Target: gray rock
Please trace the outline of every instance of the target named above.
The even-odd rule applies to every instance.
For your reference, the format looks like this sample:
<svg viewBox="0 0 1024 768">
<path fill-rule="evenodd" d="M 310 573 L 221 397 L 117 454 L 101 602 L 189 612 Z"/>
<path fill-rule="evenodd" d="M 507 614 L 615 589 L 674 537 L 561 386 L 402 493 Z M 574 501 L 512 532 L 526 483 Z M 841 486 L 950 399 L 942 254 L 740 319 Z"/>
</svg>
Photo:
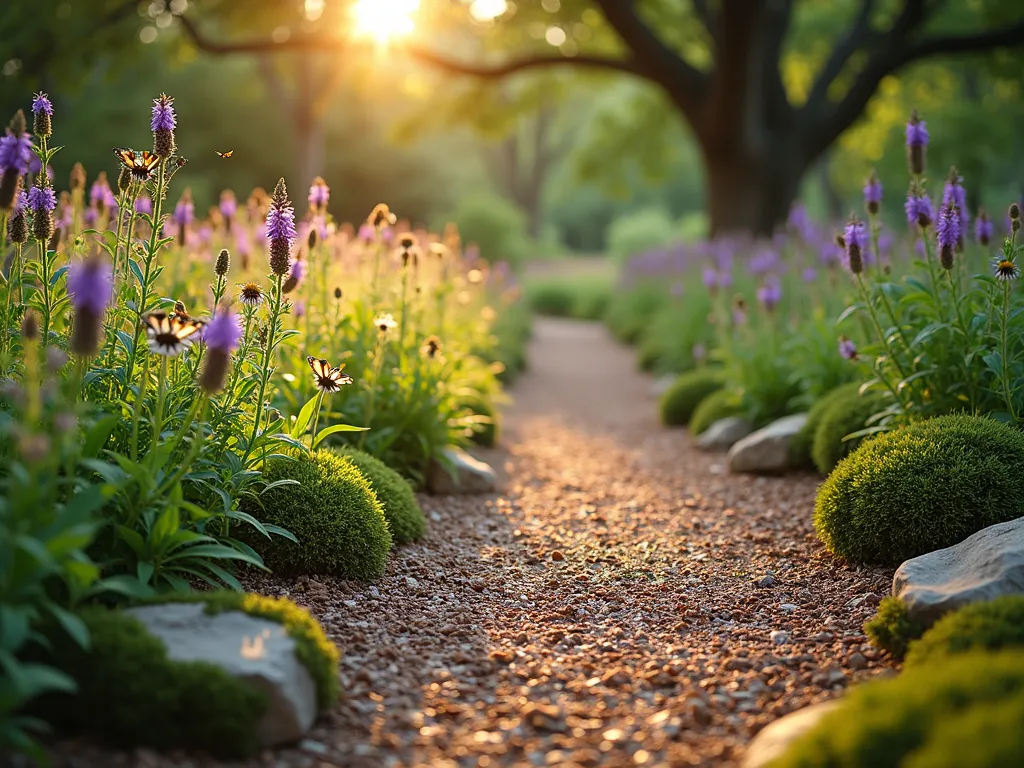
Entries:
<svg viewBox="0 0 1024 768">
<path fill-rule="evenodd" d="M 438 459 L 432 459 L 427 471 L 427 487 L 430 492 L 437 495 L 480 494 L 494 493 L 497 489 L 497 479 L 494 470 L 487 464 L 475 458 L 466 452 L 456 448 L 446 448 L 444 454 L 452 466 L 452 474 Z"/>
<path fill-rule="evenodd" d="M 905 602 L 911 619 L 929 626 L 945 614 L 971 603 L 990 600 L 1003 595 L 1024 593 L 1024 516 L 1011 521 L 991 526 L 975 533 L 958 544 L 905 561 L 894 574 L 892 594 Z"/>
<path fill-rule="evenodd" d="M 726 451 L 736 443 L 749 435 L 753 432 L 753 427 L 747 420 L 741 417 L 728 417 L 715 422 L 703 433 L 697 439 L 698 448 L 705 451 Z"/>
<path fill-rule="evenodd" d="M 172 660 L 211 662 L 233 676 L 251 683 L 268 694 L 268 709 L 257 727 L 260 743 L 265 746 L 298 741 L 317 719 L 316 686 L 308 671 L 295 655 L 295 642 L 278 623 L 236 611 L 207 615 L 203 603 L 171 603 L 129 609 L 129 613 L 141 622 L 151 634 L 163 641 Z"/>
<path fill-rule="evenodd" d="M 653 398 L 660 399 L 672 385 L 678 377 L 678 374 L 664 374 L 657 377 L 653 383 L 650 391 Z"/>
<path fill-rule="evenodd" d="M 770 639 L 773 644 L 783 645 L 789 642 L 789 633 L 783 630 L 773 630 L 770 634 Z"/>
<path fill-rule="evenodd" d="M 748 747 L 742 763 L 742 768 L 763 768 L 782 756 L 791 744 L 814 728 L 822 718 L 837 707 L 839 703 L 836 699 L 812 705 L 793 712 L 768 725 L 757 734 Z"/>
<path fill-rule="evenodd" d="M 792 439 L 806 423 L 807 413 L 801 413 L 782 418 L 744 438 L 732 446 L 727 457 L 730 471 L 734 473 L 765 474 L 778 474 L 791 468 L 789 448 Z"/>
</svg>

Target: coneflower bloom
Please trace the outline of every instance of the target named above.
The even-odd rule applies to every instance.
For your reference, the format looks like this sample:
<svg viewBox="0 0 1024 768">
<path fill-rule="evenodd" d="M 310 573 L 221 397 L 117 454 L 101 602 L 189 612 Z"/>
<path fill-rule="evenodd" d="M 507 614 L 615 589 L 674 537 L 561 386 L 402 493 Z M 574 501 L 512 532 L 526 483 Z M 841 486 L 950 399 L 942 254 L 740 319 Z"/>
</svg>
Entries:
<svg viewBox="0 0 1024 768">
<path fill-rule="evenodd" d="M 102 336 L 102 322 L 104 314 L 111 301 L 113 289 L 113 267 L 107 261 L 98 257 L 94 257 L 72 264 L 68 271 L 67 284 L 68 292 L 74 312 L 73 328 L 70 339 L 70 348 L 73 353 L 82 356 L 92 356 L 99 350 Z"/>
<path fill-rule="evenodd" d="M 940 263 L 944 269 L 948 270 L 952 269 L 954 262 L 954 249 L 958 247 L 961 236 L 961 224 L 958 209 L 950 202 L 942 207 L 936 228 L 936 232 Z"/>
<path fill-rule="evenodd" d="M 863 189 L 865 208 L 869 214 L 874 215 L 879 212 L 883 194 L 883 187 L 875 172 L 873 170 L 871 175 L 868 179 Z"/>
<path fill-rule="evenodd" d="M 428 337 L 420 348 L 420 353 L 430 359 L 434 359 L 437 355 L 441 348 L 441 344 L 440 339 L 435 335 L 433 335 Z"/>
<path fill-rule="evenodd" d="M 381 334 L 385 334 L 396 327 L 397 327 L 397 324 L 390 313 L 378 315 L 373 321 L 378 330 Z"/>
<path fill-rule="evenodd" d="M 377 230 L 379 231 L 396 223 L 397 218 L 390 210 L 386 204 L 380 203 L 374 207 L 369 216 L 367 222 Z"/>
<path fill-rule="evenodd" d="M 173 106 L 173 98 L 162 93 L 153 103 L 152 111 L 151 128 L 153 136 L 154 146 L 153 153 L 166 160 L 176 151 L 175 140 L 176 118 Z"/>
<path fill-rule="evenodd" d="M 1020 270 L 1013 260 L 1002 257 L 996 257 L 993 261 L 993 267 L 994 275 L 998 280 L 1005 281 L 1012 281 L 1017 279 L 1020 274 Z"/>
<path fill-rule="evenodd" d="M 28 191 L 27 206 L 32 215 L 32 236 L 47 244 L 54 233 L 53 211 L 56 207 L 56 196 L 53 189 L 48 186 L 34 186 Z M 42 177 L 38 181 L 43 182 Z"/>
<path fill-rule="evenodd" d="M 191 319 L 183 319 L 176 313 L 169 315 L 163 311 L 159 310 L 150 313 L 144 318 L 146 325 L 147 338 L 150 350 L 154 353 L 169 357 L 177 355 L 192 345 L 192 337 L 200 331 L 204 325 L 202 321 Z"/>
<path fill-rule="evenodd" d="M 309 190 L 308 201 L 311 209 L 316 213 L 321 214 L 326 210 L 330 196 L 330 191 L 328 186 L 323 178 L 318 176 L 313 181 Z"/>
<path fill-rule="evenodd" d="M 200 388 L 210 394 L 217 392 L 223 389 L 230 363 L 230 356 L 238 346 L 242 333 L 242 329 L 238 316 L 229 310 L 216 313 L 203 330 L 202 337 L 207 349 L 204 361 L 204 366 L 198 380 Z"/>
<path fill-rule="evenodd" d="M 974 230 L 976 239 L 981 245 L 985 246 L 989 244 L 994 234 L 994 224 L 983 209 L 979 209 L 975 222 Z"/>
<path fill-rule="evenodd" d="M 240 301 L 244 304 L 251 307 L 257 307 L 262 303 L 263 297 L 263 293 L 259 285 L 253 282 L 249 282 L 242 286 L 240 294 Z"/>
<path fill-rule="evenodd" d="M 838 344 L 838 348 L 840 356 L 851 361 L 856 360 L 858 356 L 857 348 L 854 342 L 845 336 L 841 336 Z"/>
<path fill-rule="evenodd" d="M 285 276 L 291 268 L 290 257 L 292 244 L 297 236 L 294 218 L 294 210 L 288 197 L 285 181 L 282 177 L 276 185 L 266 219 L 266 235 L 269 241 L 270 259 L 271 270 L 278 276 Z"/>
<path fill-rule="evenodd" d="M 853 216 L 844 229 L 843 241 L 846 252 L 847 266 L 852 274 L 859 274 L 863 271 L 864 259 L 864 254 L 867 244 L 867 235 L 866 226 Z"/>
<path fill-rule="evenodd" d="M 332 368 L 326 359 L 318 359 L 312 356 L 307 356 L 307 362 L 313 372 L 314 380 L 314 385 L 319 391 L 330 394 L 340 391 L 341 387 L 353 383 L 353 378 L 347 374 L 343 373 L 344 364 Z"/>
<path fill-rule="evenodd" d="M 52 125 L 53 107 L 46 93 L 40 92 L 35 95 L 32 105 L 32 110 L 34 118 L 33 125 L 33 133 L 38 136 L 47 137 L 51 135 L 52 131 Z"/>
<path fill-rule="evenodd" d="M 929 139 L 925 121 L 921 121 L 915 109 L 906 125 L 905 134 L 908 162 L 911 174 L 918 176 L 923 174 L 925 170 L 926 149 Z"/>
</svg>

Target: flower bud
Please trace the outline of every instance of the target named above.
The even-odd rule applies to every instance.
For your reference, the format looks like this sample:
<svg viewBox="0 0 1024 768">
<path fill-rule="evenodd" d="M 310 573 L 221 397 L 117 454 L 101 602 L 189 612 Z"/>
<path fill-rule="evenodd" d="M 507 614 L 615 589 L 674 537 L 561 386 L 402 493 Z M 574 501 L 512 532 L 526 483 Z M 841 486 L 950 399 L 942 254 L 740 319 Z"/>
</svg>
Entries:
<svg viewBox="0 0 1024 768">
<path fill-rule="evenodd" d="M 215 274 L 222 277 L 227 275 L 230 267 L 230 255 L 228 249 L 222 249 L 219 254 L 215 264 Z"/>
</svg>

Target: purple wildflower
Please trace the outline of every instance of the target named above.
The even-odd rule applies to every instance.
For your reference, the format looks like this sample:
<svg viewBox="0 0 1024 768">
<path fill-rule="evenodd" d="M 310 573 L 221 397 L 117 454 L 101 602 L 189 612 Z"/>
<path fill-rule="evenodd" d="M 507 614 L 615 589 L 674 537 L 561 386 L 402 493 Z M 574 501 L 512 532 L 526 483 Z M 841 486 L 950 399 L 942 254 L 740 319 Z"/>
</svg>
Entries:
<svg viewBox="0 0 1024 768">
<path fill-rule="evenodd" d="M 702 276 L 703 282 L 705 286 L 710 292 L 714 293 L 718 286 L 718 272 L 712 267 L 706 267 L 703 271 Z"/>
<path fill-rule="evenodd" d="M 237 201 L 233 192 L 229 190 L 226 190 L 221 193 L 219 204 L 219 208 L 220 212 L 227 222 L 230 229 L 230 223 L 237 211 Z"/>
<path fill-rule="evenodd" d="M 287 278 L 283 284 L 282 291 L 286 294 L 290 293 L 296 289 L 302 281 L 305 275 L 305 262 L 299 258 L 292 261 Z"/>
<path fill-rule="evenodd" d="M 864 261 L 864 255 L 867 249 L 867 229 L 865 225 L 853 217 L 845 227 L 843 239 L 846 252 L 846 265 L 852 274 L 859 274 L 863 271 Z"/>
<path fill-rule="evenodd" d="M 173 215 L 173 221 L 180 227 L 187 227 L 194 220 L 194 205 L 192 200 L 190 191 L 187 189 L 176 206 Z"/>
<path fill-rule="evenodd" d="M 90 204 L 101 210 L 112 207 L 116 204 L 116 199 L 110 186 L 105 172 L 100 172 L 96 179 L 90 188 Z"/>
<path fill-rule="evenodd" d="M 46 93 L 40 92 L 35 95 L 32 106 L 33 114 L 37 115 L 43 113 L 44 113 L 52 117 L 53 113 L 53 107 Z"/>
<path fill-rule="evenodd" d="M 154 154 L 164 159 L 170 157 L 176 150 L 174 132 L 176 128 L 176 118 L 172 98 L 164 94 L 153 101 L 151 127 L 154 140 Z"/>
<path fill-rule="evenodd" d="M 883 187 L 874 170 L 866 183 L 863 190 L 866 211 L 873 216 L 879 212 L 883 194 Z"/>
<path fill-rule="evenodd" d="M 318 176 L 313 181 L 309 191 L 308 200 L 311 209 L 317 212 L 321 212 L 325 210 L 328 204 L 330 195 L 330 191 L 328 186 L 323 178 Z"/>
<path fill-rule="evenodd" d="M 111 302 L 113 287 L 113 266 L 102 259 L 89 259 L 73 263 L 68 271 L 67 288 L 72 304 L 76 311 L 87 310 L 96 315 L 102 315 Z"/>
<path fill-rule="evenodd" d="M 761 285 L 757 289 L 757 300 L 766 311 L 771 312 L 775 309 L 781 300 L 782 294 L 781 285 L 777 276 L 770 274 L 765 277 Z"/>
<path fill-rule="evenodd" d="M 83 213 L 83 222 L 87 228 L 93 227 L 97 222 L 99 218 L 99 212 L 94 206 L 88 206 Z"/>
<path fill-rule="evenodd" d="M 929 139 L 929 135 L 924 121 L 920 119 L 915 109 L 907 123 L 905 132 L 908 163 L 911 174 L 919 176 L 925 172 L 925 163 L 926 149 Z"/>
<path fill-rule="evenodd" d="M 241 338 L 242 328 L 238 315 L 230 311 L 222 311 L 216 313 L 209 323 L 204 327 L 202 339 L 209 349 L 222 351 L 228 353 L 235 351 Z"/>
<path fill-rule="evenodd" d="M 776 269 L 780 263 L 780 258 L 778 252 L 769 246 L 765 246 L 758 250 L 750 261 L 748 267 L 750 272 L 755 275 L 763 275 Z"/>
<path fill-rule="evenodd" d="M 368 223 L 363 223 L 358 230 L 357 236 L 359 240 L 365 243 L 370 243 L 375 239 L 376 231 L 372 225 Z"/>
<path fill-rule="evenodd" d="M 947 270 L 952 269 L 954 261 L 954 249 L 956 249 L 961 238 L 961 224 L 958 209 L 950 202 L 941 208 L 936 230 L 940 264 Z"/>
<path fill-rule="evenodd" d="M 816 281 L 817 277 L 817 270 L 813 267 L 806 267 L 802 272 L 802 278 L 804 282 L 808 283 L 812 283 Z"/>
<path fill-rule="evenodd" d="M 974 230 L 976 240 L 983 246 L 988 245 L 994 234 L 994 224 L 987 214 L 984 210 L 979 210 L 977 218 L 976 216 Z"/>
<path fill-rule="evenodd" d="M 908 195 L 904 207 L 908 224 L 912 227 L 928 227 L 935 218 L 933 203 L 927 195 L 918 195 L 912 190 Z"/>
<path fill-rule="evenodd" d="M 732 286 L 733 282 L 732 272 L 727 271 L 720 271 L 717 276 L 718 286 L 724 289 L 727 289 Z"/>
<path fill-rule="evenodd" d="M 52 123 L 53 109 L 52 104 L 45 93 L 40 92 L 35 95 L 32 105 L 32 110 L 34 118 L 33 126 L 33 130 L 36 135 L 44 137 L 51 135 L 52 131 Z"/>
<path fill-rule="evenodd" d="M 36 216 L 50 214 L 56 207 L 56 196 L 52 188 L 46 187 L 33 186 L 28 193 L 27 206 Z"/>
<path fill-rule="evenodd" d="M 285 182 L 282 177 L 277 184 L 266 219 L 266 233 L 270 246 L 270 262 L 271 270 L 277 275 L 284 277 L 290 270 L 290 254 L 292 243 L 297 235 L 294 218 L 294 210 L 288 197 Z"/>
<path fill-rule="evenodd" d="M 839 338 L 838 348 L 839 354 L 845 359 L 853 361 L 857 359 L 858 354 L 856 346 L 854 342 L 845 336 Z"/>
<path fill-rule="evenodd" d="M 293 313 L 296 319 L 299 319 L 305 316 L 306 312 L 305 302 L 299 300 L 294 303 L 293 309 Z"/>
<path fill-rule="evenodd" d="M 147 215 L 151 215 L 153 211 L 152 199 L 147 194 L 141 194 L 135 201 L 134 206 L 136 213 Z"/>
<path fill-rule="evenodd" d="M 12 171 L 18 175 L 22 175 L 29 171 L 31 160 L 34 155 L 30 136 L 26 134 L 17 135 L 8 129 L 7 134 L 0 139 L 0 172 Z"/>
</svg>

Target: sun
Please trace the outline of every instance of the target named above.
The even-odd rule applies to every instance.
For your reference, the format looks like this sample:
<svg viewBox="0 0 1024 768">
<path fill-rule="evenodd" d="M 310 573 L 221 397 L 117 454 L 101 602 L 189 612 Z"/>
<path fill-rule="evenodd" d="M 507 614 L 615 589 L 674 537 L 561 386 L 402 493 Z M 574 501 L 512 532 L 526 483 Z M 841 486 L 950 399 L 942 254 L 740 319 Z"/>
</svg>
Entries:
<svg viewBox="0 0 1024 768">
<path fill-rule="evenodd" d="M 379 44 L 385 44 L 394 38 L 410 35 L 415 27 L 414 17 L 420 6 L 420 0 L 356 0 L 351 8 L 354 25 L 353 33 L 357 36 L 374 38 Z"/>
</svg>

